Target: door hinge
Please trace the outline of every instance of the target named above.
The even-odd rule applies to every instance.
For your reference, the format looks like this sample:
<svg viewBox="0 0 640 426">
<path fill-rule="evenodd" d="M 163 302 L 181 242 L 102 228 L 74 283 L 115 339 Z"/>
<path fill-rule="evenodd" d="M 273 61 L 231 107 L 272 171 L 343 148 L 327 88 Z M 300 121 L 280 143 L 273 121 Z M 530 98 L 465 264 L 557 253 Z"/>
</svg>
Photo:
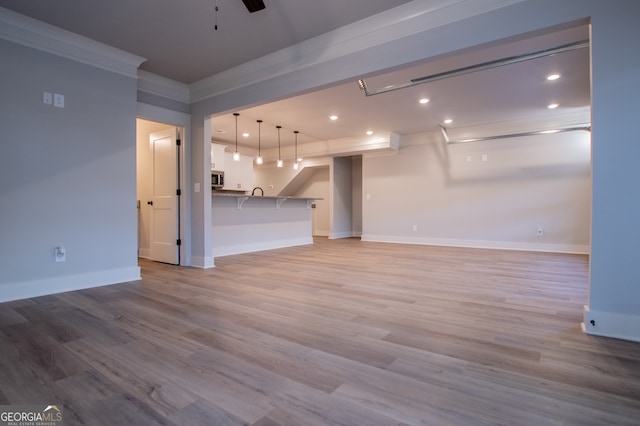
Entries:
<svg viewBox="0 0 640 426">
<path fill-rule="evenodd" d="M 181 239 L 177 239 L 176 245 L 177 244 L 179 246 L 181 246 Z"/>
<path fill-rule="evenodd" d="M 179 146 L 181 145 L 181 139 L 176 139 L 176 145 Z"/>
<path fill-rule="evenodd" d="M 176 194 L 177 196 L 181 196 L 181 189 L 177 189 Z"/>
</svg>

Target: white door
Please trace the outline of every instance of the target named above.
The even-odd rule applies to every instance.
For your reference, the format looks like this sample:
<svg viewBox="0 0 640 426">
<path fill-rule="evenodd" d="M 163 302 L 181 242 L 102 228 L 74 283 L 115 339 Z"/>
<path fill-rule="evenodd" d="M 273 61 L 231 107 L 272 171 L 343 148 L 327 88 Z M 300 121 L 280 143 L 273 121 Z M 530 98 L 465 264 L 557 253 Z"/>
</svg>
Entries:
<svg viewBox="0 0 640 426">
<path fill-rule="evenodd" d="M 173 264 L 179 264 L 179 186 L 178 159 L 179 147 L 177 142 L 178 138 L 178 130 L 174 128 L 150 135 L 153 162 L 152 169 L 152 196 L 148 203 L 151 207 L 150 230 L 150 258 L 155 261 Z"/>
</svg>

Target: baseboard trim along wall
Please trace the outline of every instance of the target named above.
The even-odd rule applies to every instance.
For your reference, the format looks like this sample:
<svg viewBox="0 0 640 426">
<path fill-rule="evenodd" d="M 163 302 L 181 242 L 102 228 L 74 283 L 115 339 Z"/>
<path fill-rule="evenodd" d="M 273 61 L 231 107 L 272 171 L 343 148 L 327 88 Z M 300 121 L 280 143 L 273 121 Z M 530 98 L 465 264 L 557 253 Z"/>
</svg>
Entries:
<svg viewBox="0 0 640 426">
<path fill-rule="evenodd" d="M 133 281 L 140 280 L 140 267 L 136 267 L 124 268 L 71 275 L 29 281 L 8 283 L 0 285 L 0 302 L 5 302 L 60 293 Z"/>
<path fill-rule="evenodd" d="M 592 335 L 601 336 L 640 342 L 640 315 L 625 314 L 602 311 L 592 310 L 586 305 L 584 308 L 584 321 L 581 325 L 584 333 Z"/>
<path fill-rule="evenodd" d="M 575 254 L 589 254 L 590 250 L 589 245 L 560 244 L 548 243 L 528 243 L 522 242 L 500 241 L 467 240 L 445 239 L 421 238 L 414 238 L 367 234 L 363 234 L 361 238 L 364 241 L 392 243 L 455 247 L 470 248 L 480 248 L 504 250 L 533 251 L 562 253 Z"/>
<path fill-rule="evenodd" d="M 191 258 L 190 266 L 197 268 L 204 269 L 215 268 L 214 257 L 193 256 Z"/>
<path fill-rule="evenodd" d="M 245 244 L 240 244 L 220 246 L 213 246 L 213 252 L 214 258 L 217 257 L 246 253 L 297 246 L 313 244 L 313 240 L 311 236 L 308 237 L 283 240 L 256 242 Z"/>
</svg>

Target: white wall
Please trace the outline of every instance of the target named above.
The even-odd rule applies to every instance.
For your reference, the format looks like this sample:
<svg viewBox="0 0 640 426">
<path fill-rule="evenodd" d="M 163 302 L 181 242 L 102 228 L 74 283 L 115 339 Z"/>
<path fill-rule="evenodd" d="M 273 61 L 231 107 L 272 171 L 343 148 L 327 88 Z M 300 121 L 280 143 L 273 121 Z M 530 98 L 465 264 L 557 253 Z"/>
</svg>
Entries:
<svg viewBox="0 0 640 426">
<path fill-rule="evenodd" d="M 514 139 L 445 145 L 439 135 L 425 134 L 402 137 L 400 149 L 396 155 L 364 157 L 363 191 L 370 196 L 364 200 L 363 240 L 428 244 L 521 249 L 587 253 L 589 248 L 590 204 L 590 134 L 586 132 L 573 132 Z M 537 226 L 542 226 L 544 235 L 536 237 Z"/>
<path fill-rule="evenodd" d="M 0 177 L 4 183 L 1 188 L 0 231 L 3 243 L 0 252 L 0 300 L 9 300 L 130 280 L 138 278 L 136 221 L 135 156 L 136 79 L 89 66 L 9 42 L 0 39 L 0 55 L 3 59 L 0 68 L 0 124 L 3 152 L 0 158 Z M 43 104 L 44 90 L 65 95 L 65 108 L 58 108 Z M 54 263 L 54 247 L 65 246 L 67 262 Z"/>
</svg>

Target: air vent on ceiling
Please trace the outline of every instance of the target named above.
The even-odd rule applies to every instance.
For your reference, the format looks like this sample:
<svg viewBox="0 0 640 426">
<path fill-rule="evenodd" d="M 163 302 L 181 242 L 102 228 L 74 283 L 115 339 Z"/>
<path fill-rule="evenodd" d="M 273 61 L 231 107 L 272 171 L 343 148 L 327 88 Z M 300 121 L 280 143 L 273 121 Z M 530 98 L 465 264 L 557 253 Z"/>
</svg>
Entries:
<svg viewBox="0 0 640 426">
<path fill-rule="evenodd" d="M 265 9 L 265 5 L 263 1 L 264 0 L 242 0 L 249 12 L 252 13 Z"/>
</svg>

